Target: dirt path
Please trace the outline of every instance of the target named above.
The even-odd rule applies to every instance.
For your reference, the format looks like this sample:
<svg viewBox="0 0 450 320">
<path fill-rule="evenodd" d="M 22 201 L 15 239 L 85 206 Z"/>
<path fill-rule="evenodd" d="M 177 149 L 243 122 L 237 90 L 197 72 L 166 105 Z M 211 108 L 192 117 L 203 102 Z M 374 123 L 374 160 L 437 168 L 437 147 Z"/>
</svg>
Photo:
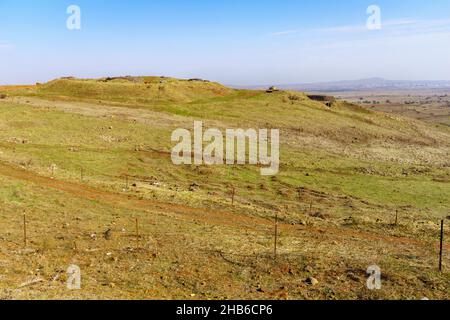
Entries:
<svg viewBox="0 0 450 320">
<path fill-rule="evenodd" d="M 257 225 L 270 225 L 271 223 L 265 219 L 235 214 L 230 212 L 209 210 L 200 208 L 194 208 L 182 205 L 162 202 L 146 199 L 141 199 L 133 195 L 118 193 L 97 189 L 80 183 L 64 181 L 38 175 L 32 172 L 19 168 L 13 166 L 4 162 L 0 162 L 0 174 L 4 176 L 24 181 L 27 181 L 40 186 L 65 192 L 70 194 L 79 198 L 97 201 L 111 205 L 131 209 L 145 210 L 146 207 L 150 210 L 157 210 L 163 212 L 171 212 L 188 216 L 198 220 L 215 221 L 228 225 L 234 225 L 245 224 L 249 227 Z"/>
<path fill-rule="evenodd" d="M 273 228 L 273 221 L 267 219 L 224 211 L 211 210 L 202 208 L 194 208 L 182 205 L 162 202 L 146 199 L 141 199 L 133 195 L 124 194 L 101 190 L 85 185 L 78 183 L 58 180 L 38 175 L 34 173 L 13 166 L 4 162 L 0 162 L 0 174 L 4 176 L 33 183 L 40 186 L 65 192 L 82 199 L 87 199 L 97 201 L 111 205 L 129 209 L 145 210 L 146 209 L 165 213 L 169 212 L 178 214 L 188 219 L 200 221 L 211 224 L 217 224 L 248 229 L 267 228 Z M 388 236 L 345 228 L 333 227 L 326 226 L 320 227 L 306 227 L 294 226 L 287 224 L 280 224 L 280 228 L 285 231 L 335 235 L 339 237 L 354 237 L 371 241 L 382 241 L 395 244 L 405 244 L 423 247 L 429 246 L 429 242 L 427 242 L 412 238 Z M 450 249 L 450 244 L 445 244 L 445 248 Z"/>
</svg>

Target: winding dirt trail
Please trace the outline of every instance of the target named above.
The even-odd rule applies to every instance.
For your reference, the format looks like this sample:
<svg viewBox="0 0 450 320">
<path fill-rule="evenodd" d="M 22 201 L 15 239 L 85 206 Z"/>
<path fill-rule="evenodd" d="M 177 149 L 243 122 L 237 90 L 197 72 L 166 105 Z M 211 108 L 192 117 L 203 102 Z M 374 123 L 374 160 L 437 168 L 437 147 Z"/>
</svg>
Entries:
<svg viewBox="0 0 450 320">
<path fill-rule="evenodd" d="M 34 173 L 14 166 L 4 162 L 0 162 L 0 175 L 32 183 L 47 188 L 65 192 L 79 198 L 97 201 L 113 206 L 129 209 L 145 210 L 146 207 L 149 210 L 164 212 L 171 212 L 192 220 L 196 220 L 211 224 L 216 224 L 251 229 L 255 229 L 259 227 L 268 228 L 273 228 L 273 220 L 224 211 L 220 211 L 203 208 L 194 208 L 183 205 L 156 201 L 148 199 L 141 199 L 133 195 L 123 194 L 99 189 L 75 182 L 64 181 L 38 175 Z M 346 228 L 332 227 L 328 226 L 318 227 L 293 226 L 289 224 L 279 223 L 281 230 L 296 232 L 297 231 L 308 233 L 323 234 L 325 233 L 342 237 L 355 237 L 366 240 L 373 241 L 383 241 L 388 243 L 413 245 L 423 247 L 430 246 L 429 242 L 419 240 L 405 237 L 397 237 L 389 236 Z M 444 244 L 446 249 L 450 249 L 450 244 Z"/>
</svg>

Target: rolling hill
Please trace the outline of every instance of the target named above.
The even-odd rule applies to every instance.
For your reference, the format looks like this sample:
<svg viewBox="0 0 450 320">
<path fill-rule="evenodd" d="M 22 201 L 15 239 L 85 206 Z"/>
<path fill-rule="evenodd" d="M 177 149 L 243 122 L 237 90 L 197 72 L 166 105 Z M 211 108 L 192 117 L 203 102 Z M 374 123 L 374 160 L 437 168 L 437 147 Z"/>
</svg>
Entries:
<svg viewBox="0 0 450 320">
<path fill-rule="evenodd" d="M 160 77 L 121 77 L 97 79 L 64 78 L 30 87 L 0 88 L 0 155 L 0 226 L 5 232 L 0 235 L 0 298 L 42 298 L 241 299 L 308 299 L 449 298 L 450 272 L 437 272 L 438 223 L 450 215 L 450 127 L 367 110 L 344 101 L 336 101 L 330 107 L 299 92 L 234 89 L 199 79 L 186 80 Z M 178 128 L 192 129 L 194 120 L 202 120 L 206 128 L 280 128 L 281 145 L 280 174 L 272 177 L 261 177 L 258 166 L 174 166 L 171 161 L 171 132 Z M 65 288 L 66 268 L 71 264 L 80 265 L 83 277 L 83 290 L 73 292 Z M 366 288 L 367 266 L 378 264 L 383 271 L 383 290 L 371 291 Z M 277 257 L 273 254 L 275 215 L 278 220 L 280 230 Z M 23 243 L 23 213 L 27 219 L 27 245 Z M 450 245 L 446 239 L 444 264 L 450 263 Z"/>
</svg>

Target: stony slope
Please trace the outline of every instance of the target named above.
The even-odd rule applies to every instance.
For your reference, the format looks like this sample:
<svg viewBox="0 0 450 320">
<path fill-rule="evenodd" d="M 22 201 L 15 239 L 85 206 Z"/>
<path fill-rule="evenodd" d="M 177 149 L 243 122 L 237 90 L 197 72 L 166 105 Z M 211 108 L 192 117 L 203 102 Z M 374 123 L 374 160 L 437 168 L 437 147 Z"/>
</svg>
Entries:
<svg viewBox="0 0 450 320">
<path fill-rule="evenodd" d="M 8 96 L 0 101 L 0 201 L 2 205 L 0 224 L 5 233 L 1 235 L 0 274 L 6 279 L 0 285 L 2 297 L 55 298 L 294 298 L 448 298 L 449 273 L 436 273 L 438 221 L 450 214 L 450 130 L 445 127 L 371 111 L 343 102 L 334 103 L 331 108 L 300 93 L 233 90 L 214 83 L 152 77 L 115 79 L 61 79 L 34 87 L 0 89 Z M 174 166 L 170 159 L 170 133 L 177 128 L 191 129 L 195 120 L 203 120 L 208 128 L 279 128 L 281 132 L 281 173 L 274 177 L 261 177 L 257 166 Z M 64 270 L 71 263 L 77 263 L 84 270 L 86 287 L 81 292 L 68 292 L 64 286 Z M 365 269 L 375 262 L 384 272 L 384 291 L 372 292 L 365 288 Z M 275 213 L 279 215 L 281 232 L 277 262 L 273 260 L 273 226 Z M 21 225 L 23 211 L 27 213 L 29 238 L 27 249 L 23 250 Z M 19 287 L 31 278 L 42 278 L 36 285 Z M 311 287 L 306 280 L 310 277 L 318 278 L 320 284 Z M 102 233 L 112 229 L 113 238 L 107 240 Z M 235 203 L 231 206 L 231 191 L 235 188 Z M 136 240 L 135 219 L 139 222 L 139 235 Z M 392 225 L 398 210 L 399 226 Z M 167 88 L 160 95 L 155 88 L 160 86 Z M 444 261 L 449 264 L 447 252 Z"/>
</svg>

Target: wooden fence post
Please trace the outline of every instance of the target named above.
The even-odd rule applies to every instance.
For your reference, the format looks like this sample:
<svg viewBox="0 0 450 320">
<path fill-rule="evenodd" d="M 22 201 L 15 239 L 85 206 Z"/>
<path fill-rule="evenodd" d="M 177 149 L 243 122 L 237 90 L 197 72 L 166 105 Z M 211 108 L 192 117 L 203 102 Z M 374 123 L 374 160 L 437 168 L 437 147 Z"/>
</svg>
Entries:
<svg viewBox="0 0 450 320">
<path fill-rule="evenodd" d="M 24 213 L 23 216 L 23 233 L 24 245 L 26 248 L 27 244 L 27 228 L 26 213 Z"/>
<path fill-rule="evenodd" d="M 275 217 L 275 221 L 274 238 L 274 258 L 276 261 L 277 257 L 277 251 L 278 233 L 278 212 Z"/>
<path fill-rule="evenodd" d="M 234 206 L 235 192 L 235 188 L 233 185 L 232 190 L 232 206 Z"/>
<path fill-rule="evenodd" d="M 441 223 L 440 241 L 440 246 L 439 263 L 439 270 L 441 273 L 443 268 L 442 266 L 443 250 L 444 232 L 444 220 L 442 220 Z"/>
<path fill-rule="evenodd" d="M 139 242 L 139 223 L 138 218 L 135 219 L 136 233 L 136 242 L 138 248 Z"/>
</svg>

